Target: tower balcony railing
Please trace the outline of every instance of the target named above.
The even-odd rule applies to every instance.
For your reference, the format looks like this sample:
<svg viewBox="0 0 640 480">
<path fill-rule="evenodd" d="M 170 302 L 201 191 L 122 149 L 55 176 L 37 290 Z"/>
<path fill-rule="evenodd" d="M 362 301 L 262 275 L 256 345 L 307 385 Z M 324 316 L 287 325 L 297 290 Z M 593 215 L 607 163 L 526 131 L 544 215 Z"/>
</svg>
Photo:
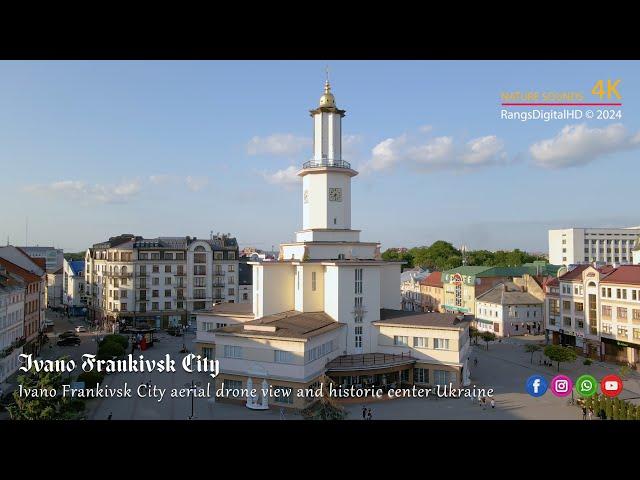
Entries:
<svg viewBox="0 0 640 480">
<path fill-rule="evenodd" d="M 303 169 L 314 168 L 318 168 L 331 167 L 340 168 L 351 169 L 350 163 L 343 160 L 329 159 L 324 158 L 319 160 L 316 159 L 308 161 L 303 164 Z"/>
</svg>

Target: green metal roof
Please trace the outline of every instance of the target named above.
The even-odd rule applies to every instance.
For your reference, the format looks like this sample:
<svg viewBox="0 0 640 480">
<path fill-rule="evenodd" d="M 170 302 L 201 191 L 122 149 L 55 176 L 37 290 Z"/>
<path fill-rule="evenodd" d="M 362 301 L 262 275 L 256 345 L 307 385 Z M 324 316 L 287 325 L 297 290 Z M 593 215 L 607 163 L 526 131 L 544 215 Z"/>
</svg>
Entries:
<svg viewBox="0 0 640 480">
<path fill-rule="evenodd" d="M 531 263 L 524 264 L 516 267 L 497 267 L 475 266 L 463 266 L 443 272 L 443 275 L 458 273 L 462 275 L 466 275 L 480 277 L 518 277 L 525 274 L 536 275 L 548 275 L 555 276 L 560 267 L 556 265 L 552 265 L 545 262 L 536 261 Z"/>
</svg>

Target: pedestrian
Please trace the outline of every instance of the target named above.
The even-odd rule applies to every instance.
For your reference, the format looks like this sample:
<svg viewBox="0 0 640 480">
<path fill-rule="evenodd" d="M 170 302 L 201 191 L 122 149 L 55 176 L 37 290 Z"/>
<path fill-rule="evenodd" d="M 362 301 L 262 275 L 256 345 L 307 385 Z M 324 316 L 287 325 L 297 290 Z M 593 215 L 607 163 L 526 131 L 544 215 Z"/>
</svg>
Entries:
<svg viewBox="0 0 640 480">
<path fill-rule="evenodd" d="M 589 407 L 588 414 L 588 419 L 591 420 L 592 420 L 594 412 L 593 407 Z"/>
<path fill-rule="evenodd" d="M 474 366 L 477 366 L 478 364 L 478 360 L 476 356 L 474 359 Z"/>
<path fill-rule="evenodd" d="M 539 359 L 539 365 L 542 365 L 542 361 L 543 360 Z"/>
<path fill-rule="evenodd" d="M 486 408 L 486 397 L 482 397 L 482 409 L 485 410 Z"/>
<path fill-rule="evenodd" d="M 495 401 L 493 397 L 491 400 L 491 408 L 494 409 L 495 409 Z"/>
<path fill-rule="evenodd" d="M 107 420 L 111 420 L 112 418 L 112 412 L 110 412 L 108 416 Z"/>
<path fill-rule="evenodd" d="M 362 409 L 362 419 L 365 420 L 366 420 L 367 410 L 366 406 L 363 406 Z"/>
<path fill-rule="evenodd" d="M 587 418 L 587 409 L 585 405 L 583 405 L 582 408 L 583 420 L 586 420 Z"/>
<path fill-rule="evenodd" d="M 371 408 L 368 409 L 367 418 L 368 420 L 372 420 L 372 413 Z"/>
</svg>

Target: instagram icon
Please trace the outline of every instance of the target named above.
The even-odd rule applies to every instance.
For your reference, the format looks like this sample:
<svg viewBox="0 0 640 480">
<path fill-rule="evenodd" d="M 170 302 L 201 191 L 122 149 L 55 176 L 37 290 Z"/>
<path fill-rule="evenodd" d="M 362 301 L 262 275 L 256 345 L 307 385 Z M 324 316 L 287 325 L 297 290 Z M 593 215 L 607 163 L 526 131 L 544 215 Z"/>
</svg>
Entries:
<svg viewBox="0 0 640 480">
<path fill-rule="evenodd" d="M 572 380 L 568 377 L 564 375 L 556 375 L 552 380 L 550 384 L 550 388 L 553 394 L 558 397 L 563 397 L 567 396 L 571 393 L 573 386 Z"/>
</svg>

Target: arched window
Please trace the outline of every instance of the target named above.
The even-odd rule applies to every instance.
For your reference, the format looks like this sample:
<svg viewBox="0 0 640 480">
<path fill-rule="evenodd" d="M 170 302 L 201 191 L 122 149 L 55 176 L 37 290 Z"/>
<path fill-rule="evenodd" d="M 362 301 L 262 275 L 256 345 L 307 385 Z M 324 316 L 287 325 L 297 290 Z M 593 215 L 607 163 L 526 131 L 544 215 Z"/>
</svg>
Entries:
<svg viewBox="0 0 640 480">
<path fill-rule="evenodd" d="M 596 287 L 596 283 L 592 281 L 590 282 L 589 282 L 587 286 L 590 287 Z"/>
<path fill-rule="evenodd" d="M 121 271 L 122 274 L 126 274 L 127 272 L 127 268 L 126 266 L 122 266 Z"/>
<path fill-rule="evenodd" d="M 119 273 L 119 268 L 120 267 L 116 266 L 114 268 L 114 273 L 117 274 Z"/>
<path fill-rule="evenodd" d="M 195 247 L 194 251 L 197 252 L 204 252 L 205 250 L 204 246 L 200 245 L 200 246 Z"/>
</svg>

